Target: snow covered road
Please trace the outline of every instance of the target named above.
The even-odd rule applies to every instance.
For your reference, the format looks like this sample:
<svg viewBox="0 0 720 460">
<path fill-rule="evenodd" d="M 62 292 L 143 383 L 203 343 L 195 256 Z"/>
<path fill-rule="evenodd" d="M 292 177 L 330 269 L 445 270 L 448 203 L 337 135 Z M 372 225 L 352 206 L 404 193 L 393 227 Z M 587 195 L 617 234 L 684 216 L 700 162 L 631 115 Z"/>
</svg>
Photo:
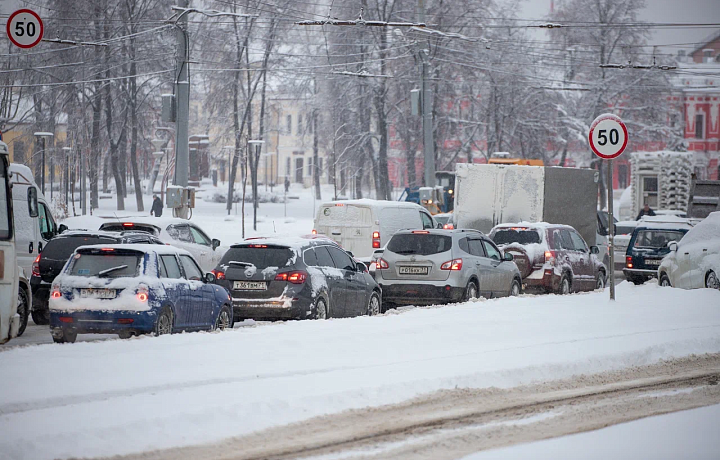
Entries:
<svg viewBox="0 0 720 460">
<path fill-rule="evenodd" d="M 511 298 L 413 310 L 376 317 L 281 323 L 209 334 L 201 333 L 149 338 L 15 348 L 0 353 L 0 368 L 7 377 L 0 382 L 0 452 L 8 458 L 51 458 L 121 454 L 218 441 L 225 438 L 340 411 L 400 402 L 438 389 L 499 387 L 503 388 L 655 363 L 659 360 L 720 351 L 720 292 L 708 290 L 684 291 L 651 284 L 637 287 L 623 282 L 618 288 L 618 301 L 611 305 L 605 293 Z"/>
</svg>

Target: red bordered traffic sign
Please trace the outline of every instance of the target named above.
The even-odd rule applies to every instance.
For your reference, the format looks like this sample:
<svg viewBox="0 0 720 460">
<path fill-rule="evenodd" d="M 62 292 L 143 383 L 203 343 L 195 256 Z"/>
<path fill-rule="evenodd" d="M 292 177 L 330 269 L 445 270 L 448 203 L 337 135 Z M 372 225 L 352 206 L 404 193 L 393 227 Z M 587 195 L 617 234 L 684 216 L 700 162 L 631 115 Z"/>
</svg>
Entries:
<svg viewBox="0 0 720 460">
<path fill-rule="evenodd" d="M 21 48 L 27 49 L 36 46 L 42 39 L 44 31 L 44 26 L 42 21 L 38 14 L 29 9 L 20 9 L 11 14 L 7 22 L 6 30 L 8 37 L 13 44 Z"/>
<path fill-rule="evenodd" d="M 589 131 L 588 140 L 592 151 L 599 157 L 603 159 L 612 159 L 616 158 L 622 154 L 626 147 L 628 142 L 628 131 L 623 121 L 616 115 L 607 113 L 599 116 L 592 123 Z"/>
</svg>

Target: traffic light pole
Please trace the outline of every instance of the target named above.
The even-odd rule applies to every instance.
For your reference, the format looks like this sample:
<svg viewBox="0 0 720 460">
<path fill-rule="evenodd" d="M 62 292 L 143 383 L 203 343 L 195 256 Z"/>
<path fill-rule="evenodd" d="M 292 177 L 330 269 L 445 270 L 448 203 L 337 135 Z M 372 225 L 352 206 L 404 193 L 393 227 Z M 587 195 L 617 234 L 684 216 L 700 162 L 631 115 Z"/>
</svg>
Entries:
<svg viewBox="0 0 720 460">
<path fill-rule="evenodd" d="M 189 40 L 187 28 L 187 11 L 181 13 L 176 24 L 177 28 L 176 35 L 178 46 L 178 54 L 176 66 L 176 77 L 175 86 L 177 115 L 176 120 L 176 140 L 175 144 L 176 154 L 174 179 L 173 184 L 184 188 L 188 187 L 189 157 L 189 88 L 190 84 L 189 77 L 189 56 L 188 50 Z M 189 208 L 184 201 L 182 207 L 175 209 L 175 216 L 181 218 L 188 218 Z M 188 8 L 190 0 L 180 0 L 180 7 Z"/>
</svg>

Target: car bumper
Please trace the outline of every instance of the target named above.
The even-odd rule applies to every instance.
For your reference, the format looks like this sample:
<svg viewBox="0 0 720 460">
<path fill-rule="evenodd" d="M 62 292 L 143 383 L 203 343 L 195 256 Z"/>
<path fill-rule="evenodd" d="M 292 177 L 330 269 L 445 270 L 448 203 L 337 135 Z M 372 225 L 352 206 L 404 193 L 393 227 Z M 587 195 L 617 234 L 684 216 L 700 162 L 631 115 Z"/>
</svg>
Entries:
<svg viewBox="0 0 720 460">
<path fill-rule="evenodd" d="M 381 281 L 379 284 L 381 288 L 383 302 L 406 305 L 430 305 L 438 303 L 456 302 L 463 300 L 465 292 L 465 287 L 458 287 L 443 283 L 441 284 L 385 284 Z"/>
<path fill-rule="evenodd" d="M 658 269 L 623 269 L 623 274 L 627 277 L 638 277 L 653 278 L 657 278 Z"/>
<path fill-rule="evenodd" d="M 554 269 L 543 269 L 545 268 L 532 271 L 526 278 L 522 280 L 524 291 L 530 291 L 534 292 L 541 291 L 555 291 L 559 289 L 561 277 Z"/>
<path fill-rule="evenodd" d="M 267 321 L 297 319 L 304 319 L 311 316 L 313 303 L 311 299 L 298 298 L 294 299 L 242 299 L 232 298 L 234 317 L 240 319 L 251 319 L 261 321 Z"/>
<path fill-rule="evenodd" d="M 140 312 L 132 311 L 72 311 L 50 310 L 50 330 L 68 330 L 83 333 L 111 334 L 125 332 L 140 334 L 148 333 L 153 331 L 157 315 L 153 310 Z"/>
</svg>

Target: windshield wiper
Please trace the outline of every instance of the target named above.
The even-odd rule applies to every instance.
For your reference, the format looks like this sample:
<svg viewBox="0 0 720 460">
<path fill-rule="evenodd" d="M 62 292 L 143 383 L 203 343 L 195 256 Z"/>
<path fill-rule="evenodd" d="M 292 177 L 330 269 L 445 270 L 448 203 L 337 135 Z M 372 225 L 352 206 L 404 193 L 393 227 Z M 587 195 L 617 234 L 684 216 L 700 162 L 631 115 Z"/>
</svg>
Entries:
<svg viewBox="0 0 720 460">
<path fill-rule="evenodd" d="M 124 264 L 125 265 L 121 265 L 103 270 L 99 272 L 98 273 L 98 277 L 102 277 L 112 272 L 119 270 L 124 269 L 128 267 L 128 265 Z"/>
<path fill-rule="evenodd" d="M 248 267 L 254 265 L 251 263 L 244 262 L 238 261 L 229 261 L 228 264 L 231 265 L 236 265 Z"/>
</svg>

